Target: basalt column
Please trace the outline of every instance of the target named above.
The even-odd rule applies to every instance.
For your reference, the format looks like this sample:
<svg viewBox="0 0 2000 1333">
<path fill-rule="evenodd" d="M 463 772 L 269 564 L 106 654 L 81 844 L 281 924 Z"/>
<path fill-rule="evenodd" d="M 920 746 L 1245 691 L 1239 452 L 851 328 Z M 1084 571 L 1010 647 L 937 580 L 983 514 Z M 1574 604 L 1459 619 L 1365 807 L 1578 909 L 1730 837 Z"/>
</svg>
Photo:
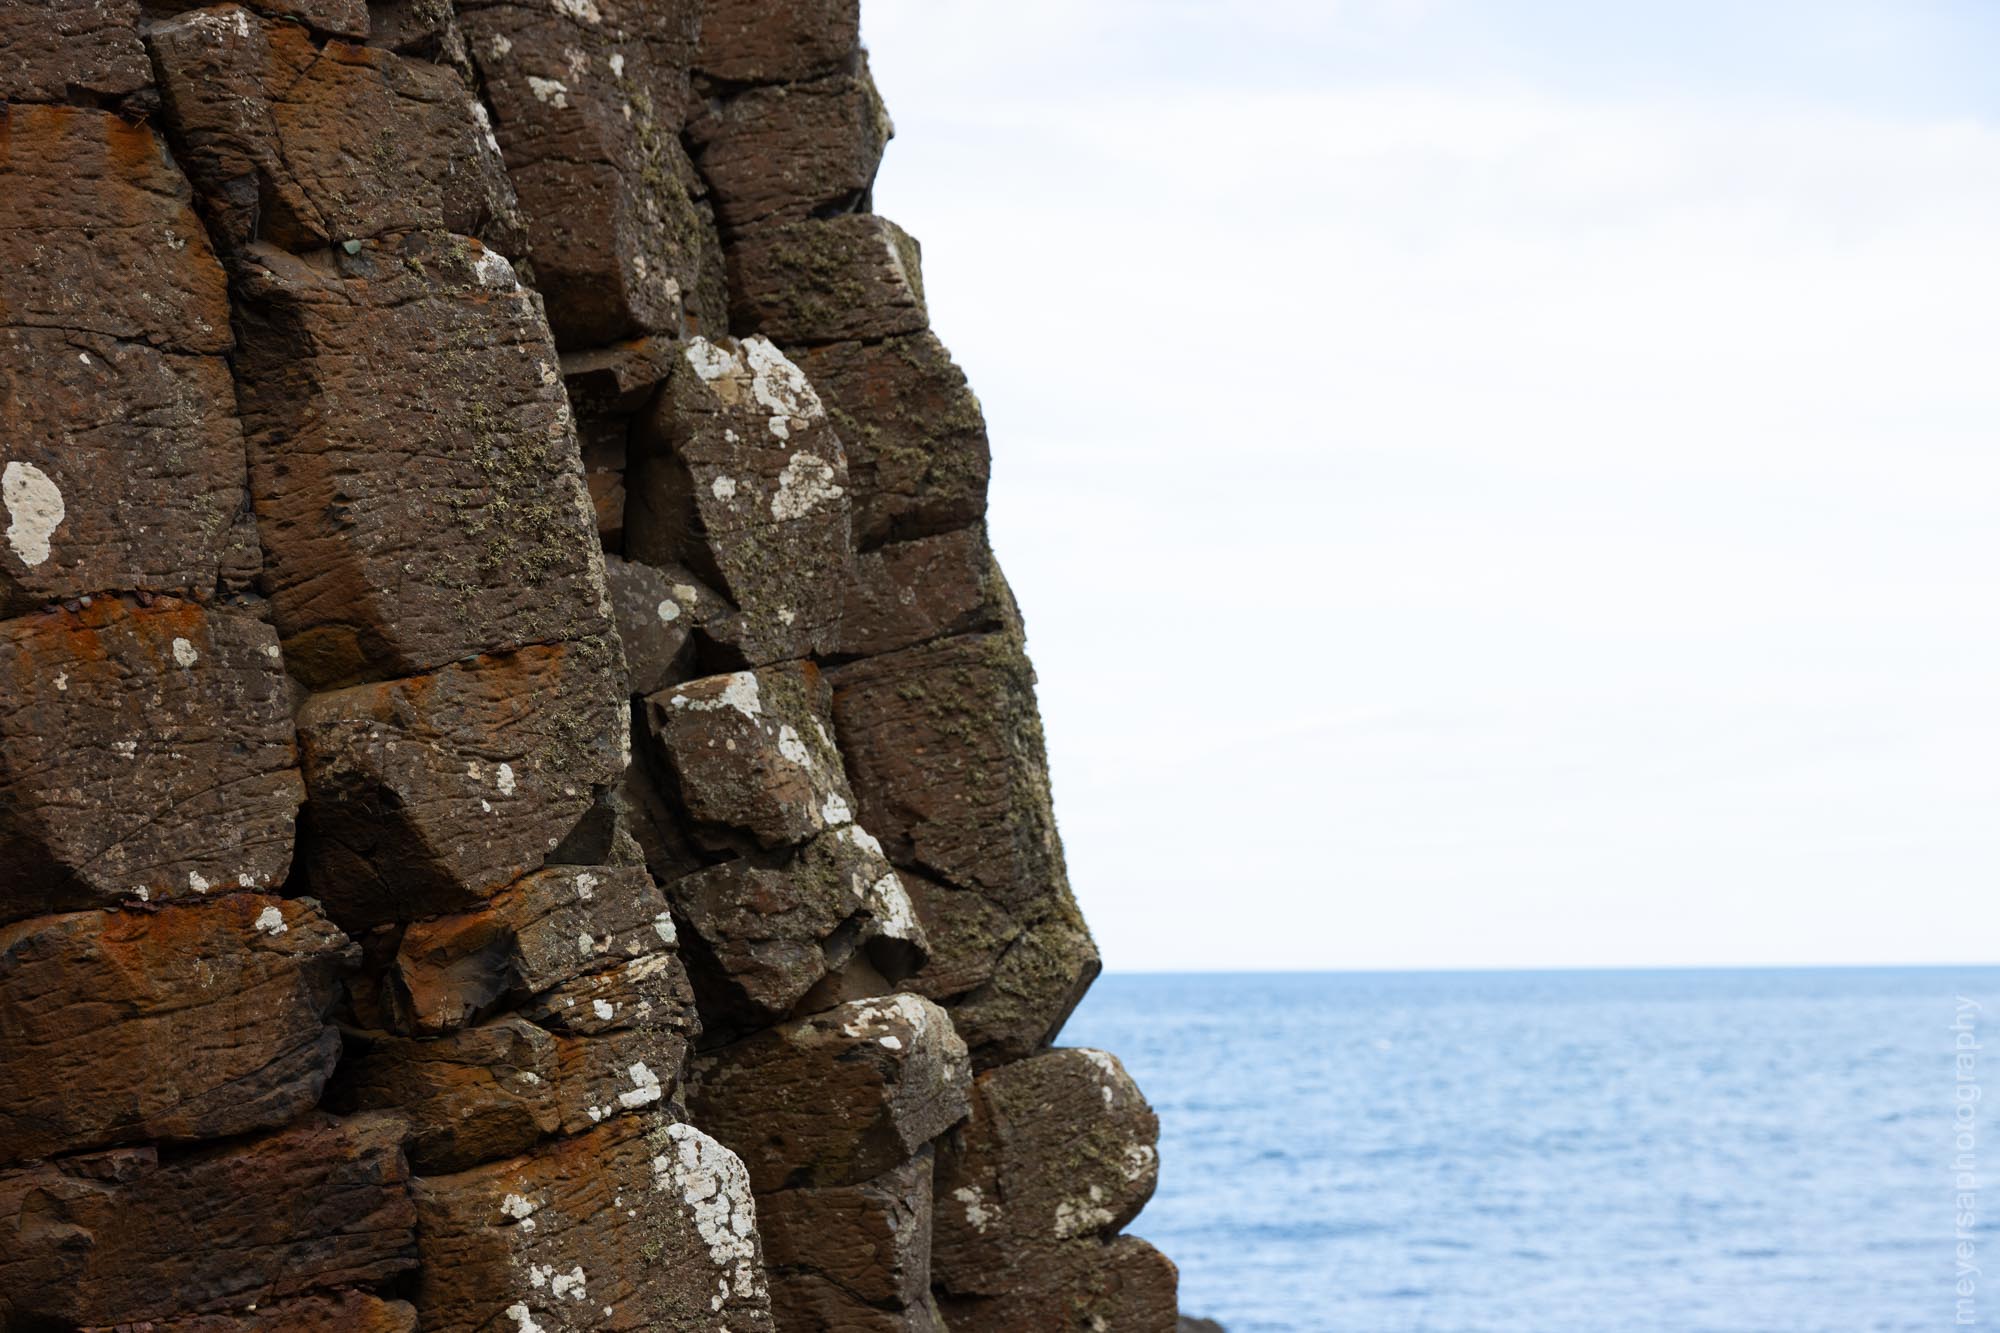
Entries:
<svg viewBox="0 0 2000 1333">
<path fill-rule="evenodd" d="M 1021 623 L 982 528 L 989 449 L 978 403 L 926 323 L 916 243 L 869 207 L 890 125 L 860 49 L 855 5 L 814 0 L 281 0 L 197 7 L 174 0 L 0 0 L 0 1329 L 202 1330 L 1171 1329 L 1173 1266 L 1122 1229 L 1153 1189 L 1157 1123 L 1111 1056 L 1050 1046 L 1099 964 L 1065 879 Z"/>
</svg>

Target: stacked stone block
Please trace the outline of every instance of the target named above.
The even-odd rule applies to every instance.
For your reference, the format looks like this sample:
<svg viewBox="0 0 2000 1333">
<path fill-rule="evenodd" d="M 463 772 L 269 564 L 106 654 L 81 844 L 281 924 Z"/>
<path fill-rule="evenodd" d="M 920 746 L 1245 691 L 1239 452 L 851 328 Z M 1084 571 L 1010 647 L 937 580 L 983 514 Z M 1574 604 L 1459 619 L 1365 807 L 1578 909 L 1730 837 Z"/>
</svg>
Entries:
<svg viewBox="0 0 2000 1333">
<path fill-rule="evenodd" d="M 868 71 L 853 0 L 155 0 L 0 0 L 0 1129 L 0 1328 L 397 1330 L 1165 1328 L 1174 1324 L 1173 1266 L 1122 1229 L 1152 1191 L 1157 1124 L 1110 1057 L 1048 1048 L 1099 966 L 1063 870 L 1022 626 L 982 526 L 989 455 L 980 405 L 927 325 L 916 242 L 871 210 L 871 182 L 892 128 Z"/>
</svg>

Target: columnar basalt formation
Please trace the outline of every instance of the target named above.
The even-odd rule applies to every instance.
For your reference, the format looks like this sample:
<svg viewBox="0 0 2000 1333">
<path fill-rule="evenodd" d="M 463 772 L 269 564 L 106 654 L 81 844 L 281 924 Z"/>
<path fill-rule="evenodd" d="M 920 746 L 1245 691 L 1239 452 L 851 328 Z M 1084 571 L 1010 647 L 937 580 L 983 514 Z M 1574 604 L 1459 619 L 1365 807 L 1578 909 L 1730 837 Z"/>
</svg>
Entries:
<svg viewBox="0 0 2000 1333">
<path fill-rule="evenodd" d="M 892 128 L 862 50 L 854 0 L 0 0 L 0 1218 L 0 1329 L 369 1331 L 1172 1329 L 1174 1268 L 1124 1228 L 1154 1188 L 1157 1122 L 1115 1059 L 1050 1046 L 1099 965 L 1065 877 L 1021 620 L 984 536 L 988 449 L 980 406 L 928 324 L 916 241 L 871 210 L 871 182 Z"/>
</svg>

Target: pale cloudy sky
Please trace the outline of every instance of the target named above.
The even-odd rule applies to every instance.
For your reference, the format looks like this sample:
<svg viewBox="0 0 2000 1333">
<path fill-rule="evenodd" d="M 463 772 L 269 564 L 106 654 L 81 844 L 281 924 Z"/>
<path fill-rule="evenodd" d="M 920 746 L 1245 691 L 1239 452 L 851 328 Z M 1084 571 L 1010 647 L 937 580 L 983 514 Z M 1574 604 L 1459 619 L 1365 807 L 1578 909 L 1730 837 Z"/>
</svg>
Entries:
<svg viewBox="0 0 2000 1333">
<path fill-rule="evenodd" d="M 992 532 L 1028 615 L 1073 881 L 1112 968 L 1303 968 L 1993 960 L 2000 913 L 2000 74 L 2000 6 L 1899 0 L 1325 0 L 864 0 L 864 33 L 896 123 L 876 206 L 921 237 L 934 322 L 984 398 L 995 446 Z"/>
</svg>

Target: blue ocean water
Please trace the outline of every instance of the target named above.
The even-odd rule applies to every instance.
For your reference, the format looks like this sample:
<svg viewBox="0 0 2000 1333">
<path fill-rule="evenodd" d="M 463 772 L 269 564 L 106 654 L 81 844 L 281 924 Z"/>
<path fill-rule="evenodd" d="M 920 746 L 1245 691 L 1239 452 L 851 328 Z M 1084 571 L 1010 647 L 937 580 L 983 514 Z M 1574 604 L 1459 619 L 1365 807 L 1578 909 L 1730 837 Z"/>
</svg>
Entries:
<svg viewBox="0 0 2000 1333">
<path fill-rule="evenodd" d="M 1157 1195 L 1133 1227 L 1181 1264 L 1183 1310 L 1220 1319 L 1232 1333 L 1330 1329 L 1363 1333 L 1897 1333 L 1954 1327 L 1955 1022 L 1965 1013 L 1991 1067 L 1992 1115 L 2000 1118 L 2000 968 L 1111 976 L 1100 979 L 1060 1041 L 1117 1051 L 1162 1116 L 1162 1173 Z M 1975 1326 L 2000 1325 L 2000 1236 L 1982 1220 L 1972 1229 L 1986 1275 L 1975 1286 Z M 1985 1209 L 2000 1210 L 2000 1128 L 1980 1102 L 1976 1131 Z"/>
</svg>

